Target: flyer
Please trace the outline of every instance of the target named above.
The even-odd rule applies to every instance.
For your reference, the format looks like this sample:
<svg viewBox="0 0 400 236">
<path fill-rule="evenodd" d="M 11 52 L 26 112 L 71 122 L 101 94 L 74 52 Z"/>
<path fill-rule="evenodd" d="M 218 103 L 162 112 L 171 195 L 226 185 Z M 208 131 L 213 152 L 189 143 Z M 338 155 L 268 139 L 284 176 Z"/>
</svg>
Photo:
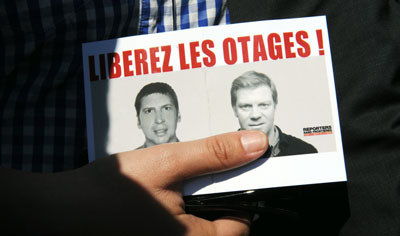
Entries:
<svg viewBox="0 0 400 236">
<path fill-rule="evenodd" d="M 199 28 L 148 35 L 141 35 L 83 44 L 83 57 L 89 161 L 120 152 L 143 148 L 167 142 L 180 142 L 194 140 L 222 133 L 244 129 L 258 129 L 267 133 L 271 145 L 266 156 L 238 169 L 197 178 L 187 182 L 184 187 L 184 195 L 194 195 L 300 185 L 347 181 L 343 153 L 327 25 L 325 16 L 312 17 L 265 21 Z"/>
</svg>

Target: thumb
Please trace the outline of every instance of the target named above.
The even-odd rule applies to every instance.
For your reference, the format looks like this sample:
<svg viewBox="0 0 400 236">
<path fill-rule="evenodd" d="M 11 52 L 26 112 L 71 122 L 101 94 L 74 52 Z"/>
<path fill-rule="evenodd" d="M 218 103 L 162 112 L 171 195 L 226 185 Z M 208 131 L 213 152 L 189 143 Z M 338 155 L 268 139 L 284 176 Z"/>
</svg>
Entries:
<svg viewBox="0 0 400 236">
<path fill-rule="evenodd" d="M 266 150 L 268 146 L 267 137 L 263 132 L 257 131 L 239 131 L 219 135 L 195 141 L 158 145 L 153 147 L 134 151 L 135 161 L 135 171 L 139 171 L 152 179 L 153 183 L 157 183 L 163 186 L 184 180 L 196 176 L 218 172 L 243 165 L 261 156 Z M 154 174 L 149 175 L 149 172 Z"/>
</svg>

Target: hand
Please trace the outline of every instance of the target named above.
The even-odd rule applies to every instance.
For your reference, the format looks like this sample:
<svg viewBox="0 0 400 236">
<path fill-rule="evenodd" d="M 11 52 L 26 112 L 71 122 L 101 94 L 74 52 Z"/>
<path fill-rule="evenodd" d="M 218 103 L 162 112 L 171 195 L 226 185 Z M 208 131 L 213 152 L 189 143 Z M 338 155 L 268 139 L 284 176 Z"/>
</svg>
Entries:
<svg viewBox="0 0 400 236">
<path fill-rule="evenodd" d="M 0 216 L 4 225 L 0 230 L 1 235 L 8 233 L 14 234 L 63 235 L 200 235 L 247 235 L 249 231 L 248 222 L 238 218 L 222 218 L 212 222 L 185 213 L 181 190 L 182 182 L 195 176 L 222 171 L 243 165 L 257 158 L 264 153 L 268 145 L 266 135 L 258 131 L 241 131 L 216 136 L 196 141 L 160 145 L 145 149 L 131 151 L 100 159 L 82 168 L 72 171 L 55 174 L 34 174 L 4 169 L 0 169 L 0 186 L 2 191 L 0 205 Z"/>
<path fill-rule="evenodd" d="M 256 131 L 243 131 L 216 136 L 209 138 L 191 142 L 159 145 L 149 148 L 118 154 L 117 157 L 121 167 L 121 173 L 133 181 L 137 182 L 155 198 L 159 202 L 181 223 L 185 226 L 187 235 L 248 235 L 248 223 L 246 219 L 224 218 L 211 222 L 191 215 L 185 214 L 184 204 L 180 190 L 182 181 L 192 177 L 221 171 L 242 165 L 257 158 L 265 152 L 268 147 L 266 137 L 263 133 Z"/>
</svg>

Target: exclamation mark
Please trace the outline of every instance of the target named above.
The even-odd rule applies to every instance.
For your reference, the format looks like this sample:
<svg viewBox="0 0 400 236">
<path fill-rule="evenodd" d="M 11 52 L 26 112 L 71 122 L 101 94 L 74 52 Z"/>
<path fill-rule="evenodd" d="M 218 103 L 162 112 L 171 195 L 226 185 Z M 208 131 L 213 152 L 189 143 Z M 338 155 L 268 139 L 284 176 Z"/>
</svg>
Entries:
<svg viewBox="0 0 400 236">
<path fill-rule="evenodd" d="M 324 51 L 323 47 L 324 49 L 323 43 L 322 30 L 320 29 L 318 30 L 316 30 L 317 37 L 318 41 L 319 51 L 319 55 L 324 55 Z"/>
</svg>

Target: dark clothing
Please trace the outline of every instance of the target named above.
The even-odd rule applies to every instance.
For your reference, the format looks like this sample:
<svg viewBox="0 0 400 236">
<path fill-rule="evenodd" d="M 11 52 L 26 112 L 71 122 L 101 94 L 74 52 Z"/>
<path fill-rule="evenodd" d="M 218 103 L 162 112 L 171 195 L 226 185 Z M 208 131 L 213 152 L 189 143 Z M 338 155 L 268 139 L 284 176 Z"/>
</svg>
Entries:
<svg viewBox="0 0 400 236">
<path fill-rule="evenodd" d="M 316 148 L 312 145 L 300 139 L 290 135 L 283 133 L 280 128 L 276 126 L 277 129 L 279 134 L 279 140 L 278 147 L 280 151 L 277 155 L 272 155 L 272 157 L 277 156 L 275 157 L 284 156 L 296 155 L 305 154 L 316 153 L 318 152 Z M 267 151 L 262 157 L 263 158 L 271 157 L 273 147 L 270 147 Z"/>
<path fill-rule="evenodd" d="M 297 202 L 300 218 L 294 222 L 284 218 L 263 216 L 252 225 L 251 235 L 338 235 L 347 236 L 374 236 L 378 235 L 393 236 L 400 235 L 400 123 L 400 2 L 396 0 L 381 1 L 377 0 L 356 0 L 352 1 L 338 0 L 276 1 L 248 0 L 245 4 L 239 0 L 230 0 L 228 5 L 232 23 L 260 20 L 326 15 L 329 34 L 344 152 L 348 181 L 348 193 L 351 215 L 349 219 L 342 219 L 344 214 L 342 206 L 338 202 L 342 193 L 338 191 L 330 191 L 306 194 L 300 193 L 302 200 Z"/>
</svg>

